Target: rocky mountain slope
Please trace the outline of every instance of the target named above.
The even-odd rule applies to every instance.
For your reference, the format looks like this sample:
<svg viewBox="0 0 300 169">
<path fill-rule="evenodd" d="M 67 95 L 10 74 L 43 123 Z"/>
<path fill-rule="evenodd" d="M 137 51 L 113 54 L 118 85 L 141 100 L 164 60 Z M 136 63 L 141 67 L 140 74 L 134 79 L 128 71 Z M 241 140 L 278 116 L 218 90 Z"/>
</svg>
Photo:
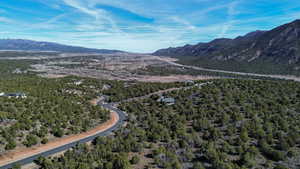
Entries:
<svg viewBox="0 0 300 169">
<path fill-rule="evenodd" d="M 244 36 L 240 36 L 234 39 L 217 39 L 207 43 L 201 43 L 194 45 L 187 45 L 182 47 L 162 49 L 155 52 L 153 55 L 178 57 L 183 60 L 193 60 L 193 63 L 200 62 L 205 60 L 207 65 L 209 65 L 207 61 L 222 64 L 232 62 L 248 64 L 248 65 L 260 63 L 268 63 L 276 65 L 286 65 L 295 70 L 299 69 L 298 64 L 300 64 L 300 20 L 296 20 L 292 22 L 278 27 L 269 31 L 257 31 L 249 33 Z"/>
<path fill-rule="evenodd" d="M 112 53 L 117 53 L 122 51 L 115 50 L 97 49 L 95 49 L 81 47 L 64 45 L 56 43 L 46 42 L 42 42 L 29 40 L 19 39 L 0 39 L 0 50 L 16 50 L 35 51 L 55 51 L 59 52 L 76 53 L 103 53 L 107 54 Z"/>
</svg>

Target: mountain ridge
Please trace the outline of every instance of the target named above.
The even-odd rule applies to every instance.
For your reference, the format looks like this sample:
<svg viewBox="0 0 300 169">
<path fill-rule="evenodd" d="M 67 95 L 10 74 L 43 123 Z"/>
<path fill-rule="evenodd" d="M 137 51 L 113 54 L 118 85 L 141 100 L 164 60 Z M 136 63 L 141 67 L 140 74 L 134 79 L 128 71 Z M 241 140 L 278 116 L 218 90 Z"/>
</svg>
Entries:
<svg viewBox="0 0 300 169">
<path fill-rule="evenodd" d="M 88 48 L 84 47 L 69 45 L 62 44 L 58 43 L 42 41 L 38 41 L 23 39 L 0 39 L 0 50 L 13 50 L 34 51 L 50 51 L 57 52 L 78 53 L 102 53 L 106 54 L 119 53 L 123 53 L 125 52 L 119 50 L 99 49 Z"/>
<path fill-rule="evenodd" d="M 182 47 L 178 47 L 162 49 L 156 51 L 152 55 L 179 57 L 179 58 L 186 57 L 202 58 L 204 59 L 224 61 L 228 60 L 243 61 L 251 62 L 259 60 L 267 60 L 273 63 L 290 64 L 295 64 L 299 63 L 300 59 L 300 20 L 295 20 L 295 21 L 285 24 L 268 31 L 257 31 L 251 32 L 243 36 L 239 36 L 233 39 L 223 38 L 213 40 L 207 43 L 199 43 L 195 45 L 186 45 Z"/>
</svg>

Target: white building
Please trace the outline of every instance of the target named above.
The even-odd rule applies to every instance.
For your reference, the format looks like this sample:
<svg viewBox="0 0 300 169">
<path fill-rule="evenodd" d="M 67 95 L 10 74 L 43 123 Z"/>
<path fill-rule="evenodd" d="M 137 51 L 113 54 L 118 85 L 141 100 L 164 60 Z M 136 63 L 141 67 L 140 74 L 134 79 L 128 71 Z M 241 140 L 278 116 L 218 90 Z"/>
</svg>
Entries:
<svg viewBox="0 0 300 169">
<path fill-rule="evenodd" d="M 77 81 L 75 81 L 74 84 L 78 86 L 82 84 L 84 82 L 81 80 Z"/>
<path fill-rule="evenodd" d="M 9 98 L 23 98 L 21 99 L 27 98 L 26 94 L 22 93 L 9 93 L 11 94 L 6 94 L 3 96 L 7 96 Z"/>
</svg>

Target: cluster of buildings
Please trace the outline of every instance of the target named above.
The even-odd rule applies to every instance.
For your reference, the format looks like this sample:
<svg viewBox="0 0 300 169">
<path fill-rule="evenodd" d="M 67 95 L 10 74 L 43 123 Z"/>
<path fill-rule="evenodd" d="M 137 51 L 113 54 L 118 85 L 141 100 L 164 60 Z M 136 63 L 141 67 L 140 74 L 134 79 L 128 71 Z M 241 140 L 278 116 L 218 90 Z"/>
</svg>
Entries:
<svg viewBox="0 0 300 169">
<path fill-rule="evenodd" d="M 0 97 L 17 98 L 27 98 L 26 94 L 24 93 L 2 93 L 4 92 L 0 93 Z"/>
<path fill-rule="evenodd" d="M 16 74 L 26 74 L 27 72 L 27 70 L 22 71 L 22 70 L 18 68 L 16 69 L 11 73 Z"/>
<path fill-rule="evenodd" d="M 157 100 L 157 102 L 159 102 L 169 106 L 172 105 L 174 105 L 176 101 L 175 98 L 170 97 L 160 96 Z M 184 81 L 185 85 L 189 86 L 184 89 L 187 89 L 194 86 L 200 88 L 205 85 L 207 85 L 212 83 L 214 82 L 198 83 L 194 82 L 196 81 L 190 80 L 188 80 Z"/>
</svg>

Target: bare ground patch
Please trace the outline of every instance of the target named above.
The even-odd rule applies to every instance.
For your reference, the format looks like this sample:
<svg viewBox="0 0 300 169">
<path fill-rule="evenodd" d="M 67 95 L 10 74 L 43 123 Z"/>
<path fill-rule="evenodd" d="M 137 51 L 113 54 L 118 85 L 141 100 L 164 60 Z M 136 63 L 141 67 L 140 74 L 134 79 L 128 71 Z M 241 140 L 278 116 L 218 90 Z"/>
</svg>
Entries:
<svg viewBox="0 0 300 169">
<path fill-rule="evenodd" d="M 218 77 L 208 76 L 199 76 L 183 75 L 171 75 L 169 76 L 144 76 L 136 80 L 144 82 L 160 82 L 164 83 L 175 82 L 181 81 L 194 80 L 204 80 L 215 79 Z"/>
</svg>

